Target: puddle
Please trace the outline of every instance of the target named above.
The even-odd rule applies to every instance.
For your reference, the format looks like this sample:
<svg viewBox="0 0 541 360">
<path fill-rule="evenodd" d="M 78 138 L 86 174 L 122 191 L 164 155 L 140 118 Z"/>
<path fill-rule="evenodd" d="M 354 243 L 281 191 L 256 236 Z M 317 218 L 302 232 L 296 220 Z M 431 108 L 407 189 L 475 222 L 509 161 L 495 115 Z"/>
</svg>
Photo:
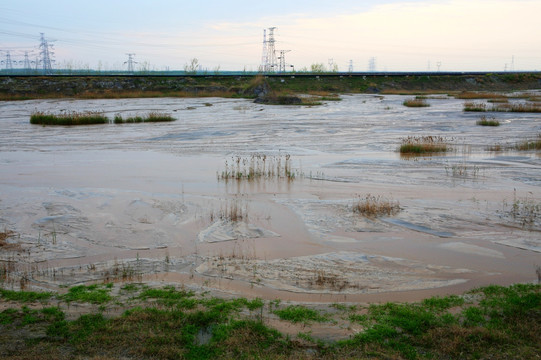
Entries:
<svg viewBox="0 0 541 360">
<path fill-rule="evenodd" d="M 539 132 L 539 114 L 495 114 L 501 126 L 489 129 L 475 125 L 481 115 L 463 112 L 463 101 L 451 98 L 429 99 L 430 108 L 413 109 L 402 106 L 405 96 L 343 95 L 342 100 L 317 107 L 264 106 L 240 99 L 199 99 L 41 100 L 0 102 L 2 134 L 0 146 L 0 227 L 16 232 L 9 242 L 17 245 L 1 251 L 0 264 L 12 269 L 3 286 L 17 288 L 22 278 L 35 288 L 103 281 L 109 277 L 117 281 L 170 281 L 245 296 L 310 301 L 334 301 L 339 294 L 354 300 L 410 299 L 433 294 L 456 293 L 477 286 L 536 280 L 535 265 L 541 265 L 541 216 L 537 207 L 541 202 L 540 157 L 538 152 L 490 152 L 485 149 L 495 145 L 511 145 Z M 106 114 L 142 114 L 155 109 L 174 115 L 176 122 L 72 127 L 46 127 L 29 125 L 31 111 L 58 112 L 63 111 L 102 111 Z M 289 155 L 294 177 L 219 181 L 218 176 L 232 157 L 249 158 L 253 154 L 282 157 Z M 397 150 L 403 137 L 436 135 L 447 139 L 452 150 L 448 154 L 420 157 L 401 157 Z M 353 200 L 368 193 L 399 201 L 401 211 L 393 217 L 368 218 L 352 212 Z M 239 198 L 245 221 L 236 222 L 218 217 L 226 204 L 236 204 Z"/>
</svg>

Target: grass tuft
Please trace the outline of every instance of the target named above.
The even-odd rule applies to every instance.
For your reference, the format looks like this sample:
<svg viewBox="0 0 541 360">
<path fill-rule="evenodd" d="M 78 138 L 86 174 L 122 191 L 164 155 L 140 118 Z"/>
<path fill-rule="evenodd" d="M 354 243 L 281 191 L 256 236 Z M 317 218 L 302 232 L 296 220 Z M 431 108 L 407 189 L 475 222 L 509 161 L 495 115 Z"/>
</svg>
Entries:
<svg viewBox="0 0 541 360">
<path fill-rule="evenodd" d="M 417 98 L 409 99 L 405 100 L 403 103 L 404 106 L 409 107 L 428 107 L 431 105 L 426 102 L 426 98 L 422 97 L 415 97 Z"/>
<path fill-rule="evenodd" d="M 370 194 L 368 194 L 363 197 L 359 196 L 355 201 L 353 207 L 353 211 L 367 217 L 375 217 L 383 215 L 389 216 L 398 213 L 401 209 L 398 201 L 389 200 L 379 195 L 375 196 Z"/>
<path fill-rule="evenodd" d="M 477 125 L 484 126 L 490 126 L 495 127 L 500 126 L 500 122 L 493 117 L 491 118 L 487 118 L 487 117 L 483 115 L 476 123 Z"/>
</svg>

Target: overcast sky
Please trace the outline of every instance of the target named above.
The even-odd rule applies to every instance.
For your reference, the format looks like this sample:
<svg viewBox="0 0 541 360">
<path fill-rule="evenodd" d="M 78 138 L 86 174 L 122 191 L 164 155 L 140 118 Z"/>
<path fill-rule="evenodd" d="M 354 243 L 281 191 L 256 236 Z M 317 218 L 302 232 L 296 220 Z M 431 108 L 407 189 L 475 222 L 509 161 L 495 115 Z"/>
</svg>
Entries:
<svg viewBox="0 0 541 360">
<path fill-rule="evenodd" d="M 135 53 L 136 68 L 144 64 L 152 70 L 181 69 L 193 58 L 197 58 L 202 66 L 210 70 L 257 70 L 261 62 L 263 29 L 275 26 L 276 49 L 290 50 L 285 59 L 298 70 L 316 63 L 329 64 L 330 59 L 343 71 L 347 71 L 351 60 L 355 71 L 367 71 L 370 58 L 375 58 L 376 70 L 381 71 L 446 71 L 486 71 L 521 70 L 541 70 L 541 0 L 446 0 L 436 1 L 414 0 L 335 0 L 331 1 L 301 0 L 276 1 L 220 0 L 181 1 L 175 0 L 107 0 L 76 1 L 72 0 L 0 0 L 0 60 L 5 60 L 8 49 L 13 60 L 23 60 L 24 52 L 34 50 L 33 57 L 37 56 L 41 32 L 54 44 L 55 68 L 69 66 L 76 68 L 126 69 L 127 53 Z"/>
</svg>

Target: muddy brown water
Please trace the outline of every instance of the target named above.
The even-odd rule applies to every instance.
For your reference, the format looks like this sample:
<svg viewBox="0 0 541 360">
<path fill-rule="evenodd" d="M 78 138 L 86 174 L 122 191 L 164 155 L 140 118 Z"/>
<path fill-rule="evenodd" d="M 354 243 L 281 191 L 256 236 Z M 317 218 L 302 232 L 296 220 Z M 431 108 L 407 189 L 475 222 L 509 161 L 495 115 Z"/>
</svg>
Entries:
<svg viewBox="0 0 541 360">
<path fill-rule="evenodd" d="M 486 148 L 498 144 L 506 148 L 541 132 L 540 114 L 494 113 L 501 126 L 488 128 L 475 125 L 481 114 L 463 112 L 463 101 L 450 98 L 429 99 L 430 108 L 404 108 L 405 96 L 342 95 L 342 101 L 311 107 L 258 105 L 246 100 L 213 98 L 201 99 L 41 100 L 0 103 L 0 227 L 18 234 L 6 240 L 16 245 L 0 250 L 3 287 L 17 288 L 56 289 L 63 285 L 107 281 L 173 284 L 243 296 L 310 302 L 416 300 L 433 295 L 459 293 L 481 285 L 536 281 L 536 266 L 541 266 L 541 158 L 538 152 L 490 152 Z M 65 111 L 102 111 L 112 119 L 117 113 L 127 116 L 157 111 L 171 113 L 177 120 L 171 123 L 106 125 L 71 127 L 43 127 L 29 124 L 29 116 L 35 110 L 59 113 Z M 239 157 L 248 163 L 255 153 L 284 164 L 287 154 L 295 179 L 270 176 L 241 181 L 220 179 L 223 170 Z M 402 137 L 440 135 L 448 141 L 453 151 L 430 157 L 401 157 L 397 151 Z M 383 197 L 400 203 L 401 211 L 393 216 L 365 218 L 351 211 L 355 200 L 368 194 Z M 222 220 L 232 211 L 243 213 L 244 219 L 238 223 Z"/>
</svg>

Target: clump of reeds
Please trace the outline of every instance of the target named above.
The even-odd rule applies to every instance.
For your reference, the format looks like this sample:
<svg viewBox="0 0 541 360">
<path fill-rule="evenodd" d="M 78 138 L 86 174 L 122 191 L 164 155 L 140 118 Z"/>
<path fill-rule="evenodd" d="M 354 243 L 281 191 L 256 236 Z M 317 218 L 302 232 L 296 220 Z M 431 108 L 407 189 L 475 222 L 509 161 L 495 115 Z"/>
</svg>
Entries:
<svg viewBox="0 0 541 360">
<path fill-rule="evenodd" d="M 487 105 L 486 103 L 470 102 L 465 102 L 464 105 L 464 111 L 475 112 L 484 112 L 489 111 L 491 110 L 487 109 Z"/>
<path fill-rule="evenodd" d="M 449 150 L 448 141 L 444 137 L 440 136 L 409 136 L 406 138 L 401 139 L 402 143 L 399 149 L 401 154 L 423 154 L 430 153 L 445 152 Z"/>
<path fill-rule="evenodd" d="M 426 102 L 426 98 L 420 96 L 412 99 L 408 99 L 403 102 L 403 105 L 409 107 L 426 107 L 431 106 Z"/>
<path fill-rule="evenodd" d="M 385 215 L 389 216 L 397 213 L 401 210 L 400 205 L 398 201 L 394 201 L 383 197 L 379 195 L 375 196 L 370 194 L 363 196 L 358 196 L 354 201 L 353 207 L 353 211 L 367 217 L 375 217 Z"/>
<path fill-rule="evenodd" d="M 30 120 L 30 124 L 49 125 L 72 126 L 79 125 L 104 124 L 109 123 L 109 120 L 103 113 L 90 111 L 86 112 L 66 112 L 61 114 L 57 114 L 40 111 L 36 111 L 31 114 Z"/>
<path fill-rule="evenodd" d="M 507 100 L 507 98 L 505 95 L 497 93 L 483 92 L 476 92 L 464 91 L 454 96 L 459 99 L 490 99 L 494 100 L 496 99 Z"/>
<path fill-rule="evenodd" d="M 268 156 L 264 154 L 253 154 L 247 157 L 238 156 L 232 157 L 230 161 L 226 160 L 225 165 L 225 170 L 218 175 L 218 180 L 247 180 L 249 181 L 261 179 L 282 179 L 293 180 L 295 177 L 295 173 L 292 169 L 291 164 L 291 157 L 289 154 L 274 156 Z"/>
<path fill-rule="evenodd" d="M 541 103 L 500 103 L 490 106 L 486 103 L 466 102 L 464 105 L 464 111 L 483 112 L 491 111 L 498 112 L 511 112 L 534 113 L 541 113 Z"/>
<path fill-rule="evenodd" d="M 525 140 L 515 145 L 515 149 L 520 151 L 537 150 L 541 150 L 541 132 L 539 135 L 538 133 L 537 138 L 536 138 L 532 140 Z"/>
<path fill-rule="evenodd" d="M 139 115 L 126 118 L 123 118 L 120 114 L 116 114 L 113 121 L 115 124 L 130 123 L 154 122 L 166 122 L 175 121 L 176 119 L 169 114 L 154 111 L 149 113 L 145 116 L 139 116 Z"/>
<path fill-rule="evenodd" d="M 494 126 L 492 127 L 500 126 L 500 122 L 493 117 L 489 118 L 483 115 L 476 123 L 477 125 L 484 126 Z"/>
</svg>

